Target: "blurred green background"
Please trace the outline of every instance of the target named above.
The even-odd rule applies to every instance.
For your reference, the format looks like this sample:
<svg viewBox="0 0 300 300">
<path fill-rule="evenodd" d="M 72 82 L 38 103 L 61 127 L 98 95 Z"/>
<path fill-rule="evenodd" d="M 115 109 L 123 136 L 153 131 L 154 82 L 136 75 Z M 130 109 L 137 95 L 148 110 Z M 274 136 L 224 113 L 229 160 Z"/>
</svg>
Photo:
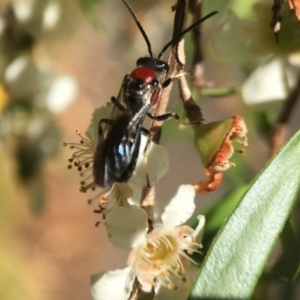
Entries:
<svg viewBox="0 0 300 300">
<path fill-rule="evenodd" d="M 116 96 L 124 76 L 134 68 L 136 59 L 147 54 L 147 48 L 135 24 L 121 1 L 95 0 L 22 0 L 1 0 L 0 7 L 0 170 L 1 175 L 0 186 L 0 299 L 48 300 L 91 299 L 89 291 L 89 276 L 95 272 L 125 267 L 127 252 L 109 245 L 104 226 L 94 227 L 99 218 L 87 203 L 89 195 L 79 193 L 79 173 L 66 168 L 72 151 L 61 146 L 63 142 L 77 141 L 75 130 L 86 131 L 94 109 L 109 102 L 111 96 Z M 246 156 L 235 154 L 232 160 L 238 167 L 225 172 L 225 181 L 220 189 L 209 194 L 197 195 L 197 212 L 206 209 L 209 227 L 203 242 L 208 245 L 223 221 L 234 207 L 244 189 L 266 163 L 270 154 L 270 134 L 285 100 L 297 85 L 299 74 L 299 52 L 300 48 L 299 29 L 286 7 L 278 46 L 269 25 L 272 19 L 272 1 L 209 0 L 204 2 L 202 15 L 216 9 L 220 12 L 202 25 L 204 59 L 203 63 L 205 83 L 204 89 L 192 88 L 194 98 L 201 107 L 206 122 L 226 119 L 234 115 L 240 115 L 245 119 L 249 132 L 249 145 Z M 162 141 L 170 153 L 170 172 L 158 183 L 159 212 L 175 192 L 179 184 L 195 182 L 205 178 L 198 155 L 192 145 L 192 133 L 191 129 L 179 130 L 177 122 L 167 121 L 164 126 Z M 131 0 L 130 4 L 140 20 L 152 44 L 153 52 L 157 54 L 171 38 L 173 19 L 171 8 L 175 1 L 143 1 Z M 286 288 L 294 298 L 297 285 L 290 280 L 294 274 L 285 275 L 280 270 L 277 275 L 264 277 L 253 298 L 258 299 L 284 299 Z M 288 121 L 288 139 L 299 127 L 299 107 L 294 105 Z M 183 114 L 177 88 L 175 83 L 168 110 Z M 186 36 L 187 70 L 191 70 L 193 47 L 191 36 Z M 266 272 L 273 268 L 281 254 L 279 243 Z M 297 206 L 293 213 L 297 234 L 299 230 L 299 211 Z M 214 203 L 218 204 L 207 211 L 207 207 Z M 293 246 L 298 251 L 298 241 Z M 242 95 L 240 88 L 245 83 Z M 213 97 L 206 94 L 218 94 Z"/>
</svg>

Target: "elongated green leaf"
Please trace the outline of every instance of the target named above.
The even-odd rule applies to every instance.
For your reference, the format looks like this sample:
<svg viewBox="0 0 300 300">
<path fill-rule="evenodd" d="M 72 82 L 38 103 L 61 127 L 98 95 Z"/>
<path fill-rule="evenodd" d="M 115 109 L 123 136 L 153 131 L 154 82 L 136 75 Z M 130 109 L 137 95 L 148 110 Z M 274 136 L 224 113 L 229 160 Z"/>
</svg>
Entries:
<svg viewBox="0 0 300 300">
<path fill-rule="evenodd" d="M 205 216 L 207 220 L 205 225 L 205 229 L 206 233 L 204 234 L 215 234 L 220 228 L 224 221 L 232 212 L 240 201 L 241 197 L 245 192 L 249 185 L 250 184 L 243 184 L 245 185 L 238 186 L 227 194 L 224 195 L 224 197 L 217 202 L 215 203 L 200 213 Z"/>
<path fill-rule="evenodd" d="M 284 277 L 290 279 L 295 279 L 299 273 L 300 257 L 300 242 L 298 237 L 297 232 L 291 218 L 286 222 L 286 223 L 281 233 L 280 238 L 282 242 L 282 257 L 278 260 L 273 268 L 272 273 L 276 278 Z"/>
<path fill-rule="evenodd" d="M 300 132 L 298 132 L 261 173 L 256 179 L 235 210 L 219 232 L 204 262 L 197 281 L 189 299 L 246 299 L 250 297 L 252 292 L 275 242 L 282 229 L 294 202 L 300 181 Z"/>
</svg>

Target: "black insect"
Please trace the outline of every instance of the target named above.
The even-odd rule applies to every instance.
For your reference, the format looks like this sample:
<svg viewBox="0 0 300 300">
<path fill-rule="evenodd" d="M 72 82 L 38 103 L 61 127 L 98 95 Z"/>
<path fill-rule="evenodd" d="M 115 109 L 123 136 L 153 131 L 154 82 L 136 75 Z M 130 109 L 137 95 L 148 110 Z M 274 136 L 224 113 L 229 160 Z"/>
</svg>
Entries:
<svg viewBox="0 0 300 300">
<path fill-rule="evenodd" d="M 142 126 L 144 120 L 146 115 L 152 119 L 161 121 L 166 120 L 172 117 L 178 119 L 177 113 L 167 113 L 156 117 L 147 111 L 157 103 L 161 95 L 162 89 L 170 83 L 171 79 L 164 80 L 170 67 L 167 62 L 160 60 L 160 58 L 169 46 L 178 40 L 187 32 L 217 12 L 213 12 L 204 17 L 188 28 L 164 46 L 157 59 L 153 58 L 150 42 L 140 23 L 128 3 L 124 0 L 123 1 L 136 23 L 146 42 L 150 57 L 142 57 L 137 60 L 137 68 L 125 76 L 120 90 L 118 96 L 110 98 L 114 105 L 109 119 L 101 119 L 99 125 L 98 142 L 94 156 L 93 170 L 94 180 L 96 184 L 102 187 L 110 186 L 115 182 L 125 182 L 131 177 L 136 165 L 140 147 L 142 131 L 146 131 Z"/>
</svg>

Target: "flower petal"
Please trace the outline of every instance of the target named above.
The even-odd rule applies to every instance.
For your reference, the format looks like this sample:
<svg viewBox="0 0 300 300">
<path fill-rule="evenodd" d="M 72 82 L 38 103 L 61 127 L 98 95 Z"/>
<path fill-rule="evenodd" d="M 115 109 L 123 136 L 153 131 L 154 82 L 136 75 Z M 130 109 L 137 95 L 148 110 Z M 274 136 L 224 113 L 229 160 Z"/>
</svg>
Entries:
<svg viewBox="0 0 300 300">
<path fill-rule="evenodd" d="M 129 205 L 127 204 L 122 206 L 116 205 L 113 209 L 107 216 L 106 224 L 107 234 L 109 239 L 116 247 L 123 248 L 130 248 L 134 246 L 138 243 L 145 237 L 148 228 L 146 212 L 141 208 L 135 205 Z"/>
<path fill-rule="evenodd" d="M 194 211 L 195 207 L 194 199 L 195 197 L 195 191 L 192 185 L 186 184 L 188 185 L 181 185 L 178 189 L 176 194 L 165 208 L 164 212 L 161 217 L 164 225 L 164 228 L 169 229 L 182 224 L 188 220 L 192 215 Z"/>
<path fill-rule="evenodd" d="M 192 280 L 189 274 L 188 273 L 186 277 L 187 281 L 185 282 L 180 279 L 180 278 L 173 275 L 172 274 L 170 278 L 172 282 L 172 283 L 176 285 L 176 289 L 172 290 L 170 290 L 165 287 L 161 285 L 158 285 L 155 289 L 155 296 L 152 300 L 178 300 L 187 299 L 188 296 L 192 287 Z"/>
<path fill-rule="evenodd" d="M 113 105 L 112 103 L 108 103 L 104 106 L 101 106 L 101 107 L 94 110 L 91 121 L 85 133 L 87 137 L 89 137 L 91 140 L 96 142 L 98 138 L 98 133 L 99 121 L 104 118 L 108 118 L 109 117 L 113 107 Z"/>
<path fill-rule="evenodd" d="M 205 220 L 205 216 L 204 215 L 201 215 L 197 216 L 198 221 L 199 221 L 197 226 L 192 235 L 195 239 L 196 244 L 197 243 L 201 243 L 204 231 Z"/>
<path fill-rule="evenodd" d="M 130 267 L 125 267 L 127 268 L 96 274 L 91 277 L 91 292 L 94 300 L 120 299 L 128 299 L 131 292 L 131 288 L 133 284 L 134 278 Z"/>
<path fill-rule="evenodd" d="M 162 146 L 150 141 L 147 147 L 148 138 L 142 135 L 141 140 L 140 149 L 135 171 L 133 172 L 133 176 L 131 177 L 130 182 L 131 183 L 142 186 L 148 186 L 147 178 L 148 176 L 150 186 L 153 186 L 160 178 L 164 176 L 169 168 L 169 159 L 167 150 Z M 145 154 L 145 149 L 147 146 L 146 152 Z"/>
<path fill-rule="evenodd" d="M 274 101 L 283 100 L 288 96 L 289 92 L 296 84 L 296 78 L 297 70 L 290 65 L 286 61 L 279 59 L 274 59 L 264 64 L 259 66 L 248 78 L 244 84 L 243 91 L 242 91 L 244 100 L 246 104 L 251 105 L 260 104 L 266 102 Z"/>
<path fill-rule="evenodd" d="M 142 186 L 134 185 L 135 184 L 130 184 L 130 182 L 129 181 L 128 185 L 130 188 L 132 192 L 131 196 L 127 198 L 128 203 L 132 205 L 136 205 L 140 206 L 140 202 L 142 194 L 143 188 Z"/>
</svg>

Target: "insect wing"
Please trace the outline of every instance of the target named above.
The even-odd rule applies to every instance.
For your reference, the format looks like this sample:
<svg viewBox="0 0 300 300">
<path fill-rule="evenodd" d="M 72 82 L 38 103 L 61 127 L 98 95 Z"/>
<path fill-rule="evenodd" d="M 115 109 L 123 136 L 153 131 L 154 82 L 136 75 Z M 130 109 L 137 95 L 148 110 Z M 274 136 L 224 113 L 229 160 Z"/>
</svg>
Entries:
<svg viewBox="0 0 300 300">
<path fill-rule="evenodd" d="M 98 142 L 94 157 L 94 179 L 96 183 L 101 186 L 110 186 L 115 182 L 123 182 L 128 180 L 131 176 L 135 166 L 139 151 L 141 128 L 146 113 L 132 113 L 131 109 L 127 105 L 125 100 L 123 84 L 120 92 L 118 98 L 114 100 L 114 105 L 109 119 L 102 119 L 99 123 L 99 131 Z"/>
</svg>

